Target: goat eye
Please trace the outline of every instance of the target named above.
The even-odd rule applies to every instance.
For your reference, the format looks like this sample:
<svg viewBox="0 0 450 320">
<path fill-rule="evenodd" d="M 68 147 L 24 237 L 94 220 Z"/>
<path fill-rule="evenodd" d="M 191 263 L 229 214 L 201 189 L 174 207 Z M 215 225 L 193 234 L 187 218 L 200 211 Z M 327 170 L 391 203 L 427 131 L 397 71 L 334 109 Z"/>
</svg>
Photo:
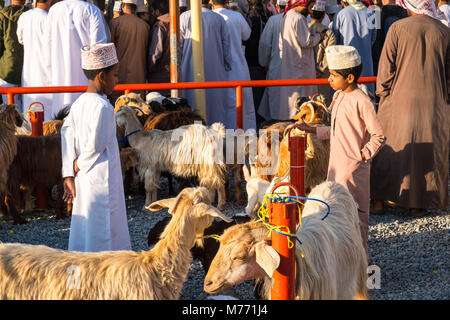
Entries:
<svg viewBox="0 0 450 320">
<path fill-rule="evenodd" d="M 232 259 L 235 260 L 244 260 L 245 258 L 245 256 L 236 256 Z"/>
</svg>

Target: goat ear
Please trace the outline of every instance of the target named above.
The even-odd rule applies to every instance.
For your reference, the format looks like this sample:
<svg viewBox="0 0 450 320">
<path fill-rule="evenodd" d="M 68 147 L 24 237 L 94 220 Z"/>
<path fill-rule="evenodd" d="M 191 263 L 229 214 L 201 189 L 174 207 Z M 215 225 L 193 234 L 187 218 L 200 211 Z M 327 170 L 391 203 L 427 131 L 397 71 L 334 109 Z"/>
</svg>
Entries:
<svg viewBox="0 0 450 320">
<path fill-rule="evenodd" d="M 212 206 L 209 205 L 208 207 L 209 207 L 207 211 L 206 211 L 210 216 L 219 218 L 223 220 L 228 223 L 231 223 L 233 220 L 225 215 L 220 211 L 216 208 Z"/>
<path fill-rule="evenodd" d="M 151 211 L 159 211 L 163 209 L 164 208 L 169 208 L 168 213 L 172 214 L 175 211 L 178 204 L 181 199 L 182 195 L 181 192 L 176 198 L 162 199 L 164 200 L 157 201 L 153 203 L 147 207 L 145 208 Z"/>
<path fill-rule="evenodd" d="M 255 245 L 256 261 L 259 266 L 265 271 L 268 276 L 272 278 L 274 272 L 278 267 L 280 263 L 280 257 L 278 253 L 270 246 L 264 241 L 260 241 Z"/>
</svg>

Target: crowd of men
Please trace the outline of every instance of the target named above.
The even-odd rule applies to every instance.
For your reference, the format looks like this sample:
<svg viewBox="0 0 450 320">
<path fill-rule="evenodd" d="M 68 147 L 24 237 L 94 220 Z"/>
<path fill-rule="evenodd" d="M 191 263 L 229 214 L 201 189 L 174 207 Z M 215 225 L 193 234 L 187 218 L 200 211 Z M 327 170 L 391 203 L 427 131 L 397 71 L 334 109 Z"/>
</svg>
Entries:
<svg viewBox="0 0 450 320">
<path fill-rule="evenodd" d="M 324 52 L 327 47 L 334 45 L 347 45 L 356 48 L 362 60 L 362 76 L 378 76 L 377 84 L 367 84 L 368 89 L 379 103 L 378 117 L 388 142 L 373 163 L 372 198 L 378 200 L 394 200 L 408 208 L 438 208 L 447 206 L 449 130 L 448 112 L 449 94 L 449 42 L 450 8 L 446 0 L 383 0 L 377 3 L 367 0 L 202 0 L 202 15 L 205 75 L 205 81 L 327 78 L 329 73 Z M 98 43 L 115 43 L 119 62 L 119 84 L 170 82 L 169 0 L 124 0 L 120 1 L 88 0 L 35 0 L 32 4 L 22 0 L 0 0 L 4 8 L 0 10 L 0 86 L 70 86 L 87 85 L 87 79 L 82 70 L 80 48 Z M 297 99 L 322 93 L 329 105 L 334 93 L 329 86 L 290 86 L 292 87 L 245 88 L 243 94 L 244 130 L 259 128 L 264 121 L 288 120 L 295 112 Z M 207 123 L 222 122 L 229 128 L 236 128 L 235 93 L 233 89 L 218 88 L 206 90 Z M 191 28 L 191 14 L 188 1 L 180 0 L 180 26 L 181 82 L 194 80 Z M 74 93 L 23 95 L 19 104 L 24 112 L 34 100 L 45 104 L 45 120 L 51 119 L 61 108 L 74 102 L 80 94 Z M 182 94 L 195 109 L 193 90 L 183 90 Z M 400 178 L 397 184 L 388 179 L 396 175 Z M 429 161 L 416 160 L 430 154 Z M 375 208 L 382 211 L 382 202 Z M 116 96 L 109 97 L 112 104 Z"/>
</svg>

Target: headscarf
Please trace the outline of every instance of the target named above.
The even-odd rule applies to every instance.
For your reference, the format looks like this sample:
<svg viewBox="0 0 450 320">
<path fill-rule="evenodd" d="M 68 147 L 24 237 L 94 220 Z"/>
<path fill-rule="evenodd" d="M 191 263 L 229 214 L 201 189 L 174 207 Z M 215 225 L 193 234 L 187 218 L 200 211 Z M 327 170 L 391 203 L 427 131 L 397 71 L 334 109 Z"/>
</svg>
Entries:
<svg viewBox="0 0 450 320">
<path fill-rule="evenodd" d="M 288 1 L 285 8 L 285 14 L 291 9 L 298 6 L 307 7 L 310 3 L 316 1 L 314 0 L 288 0 Z"/>
<path fill-rule="evenodd" d="M 396 4 L 403 7 L 403 8 L 408 9 L 417 14 L 422 15 L 427 15 L 435 19 L 438 19 L 437 14 L 436 8 L 435 4 L 433 0 L 396 0 Z"/>
<path fill-rule="evenodd" d="M 366 8 L 366 6 L 359 0 L 345 0 L 345 2 L 346 2 L 357 10 L 361 10 Z"/>
</svg>

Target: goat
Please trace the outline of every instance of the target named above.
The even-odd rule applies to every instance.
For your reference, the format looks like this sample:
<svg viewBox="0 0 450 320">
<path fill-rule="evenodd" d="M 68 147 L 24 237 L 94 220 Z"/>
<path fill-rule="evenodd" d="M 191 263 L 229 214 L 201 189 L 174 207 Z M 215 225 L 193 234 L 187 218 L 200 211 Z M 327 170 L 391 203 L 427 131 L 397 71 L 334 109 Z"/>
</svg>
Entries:
<svg viewBox="0 0 450 320">
<path fill-rule="evenodd" d="M 0 299 L 45 299 L 50 300 L 71 299 L 75 300 L 112 299 L 153 300 L 178 299 L 192 260 L 190 250 L 194 245 L 197 238 L 202 236 L 205 229 L 210 226 L 215 217 L 228 221 L 230 220 L 211 205 L 210 192 L 205 188 L 190 188 L 182 191 L 176 198 L 166 199 L 153 203 L 148 209 L 154 212 L 168 207 L 173 217 L 165 229 L 160 240 L 152 250 L 138 252 L 128 251 L 107 251 L 91 253 L 65 251 L 47 247 L 14 243 L 10 244 L 0 244 Z"/>
<path fill-rule="evenodd" d="M 62 198 L 63 191 L 61 171 L 62 164 L 61 145 L 61 137 L 58 135 L 36 137 L 26 136 L 16 136 L 17 140 L 17 153 L 10 166 L 8 172 L 7 195 L 5 202 L 8 214 L 12 217 L 15 223 L 27 223 L 24 219 L 18 216 L 17 210 L 17 206 L 19 198 L 19 191 L 21 185 L 31 190 L 38 186 L 46 188 L 51 188 L 56 185 L 57 187 L 57 201 L 55 213 L 57 218 L 64 218 L 64 202 Z"/>
<path fill-rule="evenodd" d="M 350 193 L 342 186 L 334 182 L 324 182 L 312 190 L 308 197 L 325 201 L 330 207 L 330 212 L 327 216 L 327 209 L 324 204 L 311 200 L 307 200 L 302 211 L 301 225 L 296 235 L 302 244 L 295 247 L 302 252 L 304 257 L 296 253 L 296 299 L 342 299 L 367 298 L 367 257 L 361 238 L 357 205 Z M 211 265 L 204 282 L 204 288 L 207 293 L 214 294 L 222 290 L 240 283 L 245 280 L 258 279 L 262 282 L 261 288 L 264 293 L 263 297 L 270 298 L 270 291 L 273 272 L 278 268 L 280 261 L 280 256 L 270 245 L 267 229 L 260 221 L 253 221 L 248 223 L 234 226 L 227 229 L 221 237 L 219 250 Z"/>
<path fill-rule="evenodd" d="M 23 122 L 23 118 L 15 105 L 10 105 L 2 104 L 0 107 L 0 199 L 3 199 L 7 189 L 8 169 L 17 153 L 17 137 L 15 133 L 17 127 L 21 127 Z"/>
<path fill-rule="evenodd" d="M 245 211 L 251 218 L 256 218 L 256 213 L 262 204 L 264 197 L 269 190 L 271 183 L 257 175 L 254 170 L 249 171 L 246 165 L 243 166 L 243 171 L 246 183 L 246 189 L 248 198 L 248 202 Z"/>
<path fill-rule="evenodd" d="M 237 214 L 230 218 L 233 221 L 229 222 L 221 220 L 214 220 L 211 226 L 204 230 L 204 239 L 198 239 L 191 251 L 193 259 L 198 259 L 202 264 L 205 274 L 207 273 L 211 264 L 219 248 L 219 242 L 215 239 L 207 236 L 221 234 L 229 227 L 238 224 L 245 223 L 251 219 L 247 216 Z M 167 224 L 171 221 L 171 217 L 166 217 L 157 223 L 150 229 L 147 237 L 149 249 L 160 239 L 160 238 L 163 231 Z"/>
<path fill-rule="evenodd" d="M 141 180 L 145 180 L 146 197 L 145 206 L 156 201 L 156 192 L 159 185 L 160 171 L 167 171 L 177 176 L 186 178 L 191 177 L 198 177 L 201 186 L 206 186 L 218 192 L 218 209 L 222 209 L 225 203 L 225 190 L 224 186 L 227 167 L 222 161 L 216 161 L 221 139 L 225 136 L 225 130 L 222 124 L 214 124 L 209 128 L 202 125 L 195 125 L 183 126 L 175 130 L 161 131 L 162 130 L 143 131 L 143 127 L 137 118 L 135 112 L 132 108 L 124 106 L 116 115 L 116 125 L 124 129 L 130 145 L 139 152 L 139 162 L 138 169 Z"/>
</svg>

